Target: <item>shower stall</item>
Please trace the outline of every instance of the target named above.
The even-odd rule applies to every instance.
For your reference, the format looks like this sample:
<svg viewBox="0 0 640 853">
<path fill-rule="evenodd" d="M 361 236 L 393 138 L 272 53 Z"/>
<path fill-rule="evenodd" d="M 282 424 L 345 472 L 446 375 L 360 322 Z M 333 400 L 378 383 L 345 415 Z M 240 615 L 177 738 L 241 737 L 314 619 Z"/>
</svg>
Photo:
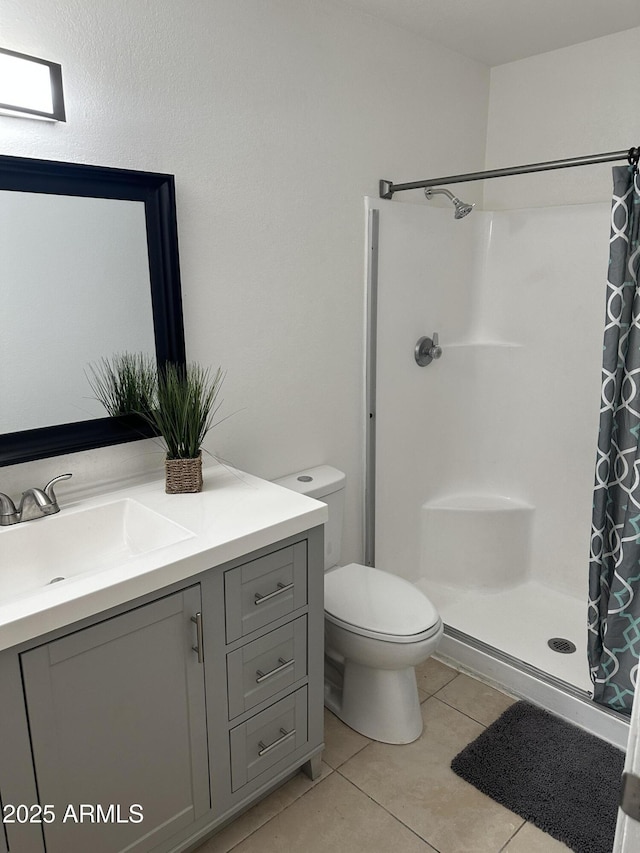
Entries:
<svg viewBox="0 0 640 853">
<path fill-rule="evenodd" d="M 411 580 L 426 593 L 438 609 L 446 626 L 441 655 L 624 746 L 629 728 L 625 718 L 592 703 L 586 649 L 589 546 L 595 457 L 598 429 L 605 286 L 608 262 L 610 202 L 490 211 L 474 209 L 446 191 L 456 211 L 448 204 L 367 199 L 368 241 L 368 341 L 367 562 Z M 427 198 L 439 193 L 424 183 L 396 185 L 381 181 L 381 197 L 390 198 L 396 190 L 424 188 Z M 419 350 L 435 346 L 432 357 L 421 367 Z M 588 160 L 621 159 L 625 151 Z"/>
</svg>

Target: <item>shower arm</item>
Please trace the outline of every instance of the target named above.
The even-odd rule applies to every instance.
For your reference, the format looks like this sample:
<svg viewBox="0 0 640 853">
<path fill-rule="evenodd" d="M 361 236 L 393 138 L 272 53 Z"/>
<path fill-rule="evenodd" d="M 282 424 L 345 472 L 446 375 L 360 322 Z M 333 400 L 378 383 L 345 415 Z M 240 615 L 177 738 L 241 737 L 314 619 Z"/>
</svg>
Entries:
<svg viewBox="0 0 640 853">
<path fill-rule="evenodd" d="M 433 195 L 439 194 L 443 194 L 449 198 L 453 202 L 457 197 L 451 192 L 445 188 L 438 188 L 426 187 L 425 190 L 425 195 L 428 199 Z"/>
<path fill-rule="evenodd" d="M 632 148 L 627 150 L 553 161 L 544 162 L 493 170 L 436 178 L 413 182 L 396 184 L 387 180 L 379 180 L 379 192 L 380 198 L 391 199 L 395 192 L 416 189 L 424 189 L 446 184 L 474 181 L 544 171 L 616 161 L 626 159 L 637 173 L 640 156 L 640 147 Z"/>
</svg>

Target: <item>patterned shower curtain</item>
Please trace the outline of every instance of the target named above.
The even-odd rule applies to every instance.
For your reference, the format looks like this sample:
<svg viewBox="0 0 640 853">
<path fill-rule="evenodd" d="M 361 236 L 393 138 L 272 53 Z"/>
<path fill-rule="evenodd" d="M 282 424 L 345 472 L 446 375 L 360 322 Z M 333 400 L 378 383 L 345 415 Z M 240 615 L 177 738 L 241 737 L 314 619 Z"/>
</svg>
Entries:
<svg viewBox="0 0 640 853">
<path fill-rule="evenodd" d="M 600 420 L 593 507 L 589 584 L 588 657 L 594 689 L 594 700 L 624 713 L 631 711 L 640 658 L 640 302 L 639 279 L 640 257 L 639 232 L 640 210 L 640 182 L 631 165 L 613 168 L 614 188 L 611 215 L 610 253 L 605 323 Z"/>
</svg>

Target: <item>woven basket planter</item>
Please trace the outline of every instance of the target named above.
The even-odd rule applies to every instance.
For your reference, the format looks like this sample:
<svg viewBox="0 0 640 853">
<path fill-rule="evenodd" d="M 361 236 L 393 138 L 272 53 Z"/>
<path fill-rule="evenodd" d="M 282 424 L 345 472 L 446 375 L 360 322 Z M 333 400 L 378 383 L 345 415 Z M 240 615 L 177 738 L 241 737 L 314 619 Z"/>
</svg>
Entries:
<svg viewBox="0 0 640 853">
<path fill-rule="evenodd" d="M 188 459 L 165 459 L 165 490 L 167 494 L 194 493 L 202 491 L 203 480 L 202 477 L 202 457 L 200 453 L 199 457 Z"/>
</svg>

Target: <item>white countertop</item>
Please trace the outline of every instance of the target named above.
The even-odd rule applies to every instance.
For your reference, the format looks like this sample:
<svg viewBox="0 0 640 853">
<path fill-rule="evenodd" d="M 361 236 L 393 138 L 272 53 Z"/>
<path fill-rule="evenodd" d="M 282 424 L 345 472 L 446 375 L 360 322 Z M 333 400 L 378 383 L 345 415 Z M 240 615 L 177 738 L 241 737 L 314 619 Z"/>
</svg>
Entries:
<svg viewBox="0 0 640 853">
<path fill-rule="evenodd" d="M 131 487 L 73 502 L 65 502 L 62 488 L 59 494 L 60 512 L 57 516 L 21 523 L 20 528 L 54 523 L 64 515 L 122 500 L 131 499 L 186 529 L 186 537 L 181 541 L 134 556 L 110 567 L 86 572 L 75 577 L 0 600 L 0 650 L 12 646 L 167 586 L 323 523 L 327 520 L 327 508 L 325 504 L 232 468 L 217 464 L 205 469 L 203 492 L 195 494 L 166 495 L 163 480 Z M 64 575 L 64 545 L 59 552 L 50 554 L 51 576 Z M 1 565 L 0 572 L 12 572 L 11 565 Z M 1 537 L 13 528 L 0 528 Z"/>
</svg>

